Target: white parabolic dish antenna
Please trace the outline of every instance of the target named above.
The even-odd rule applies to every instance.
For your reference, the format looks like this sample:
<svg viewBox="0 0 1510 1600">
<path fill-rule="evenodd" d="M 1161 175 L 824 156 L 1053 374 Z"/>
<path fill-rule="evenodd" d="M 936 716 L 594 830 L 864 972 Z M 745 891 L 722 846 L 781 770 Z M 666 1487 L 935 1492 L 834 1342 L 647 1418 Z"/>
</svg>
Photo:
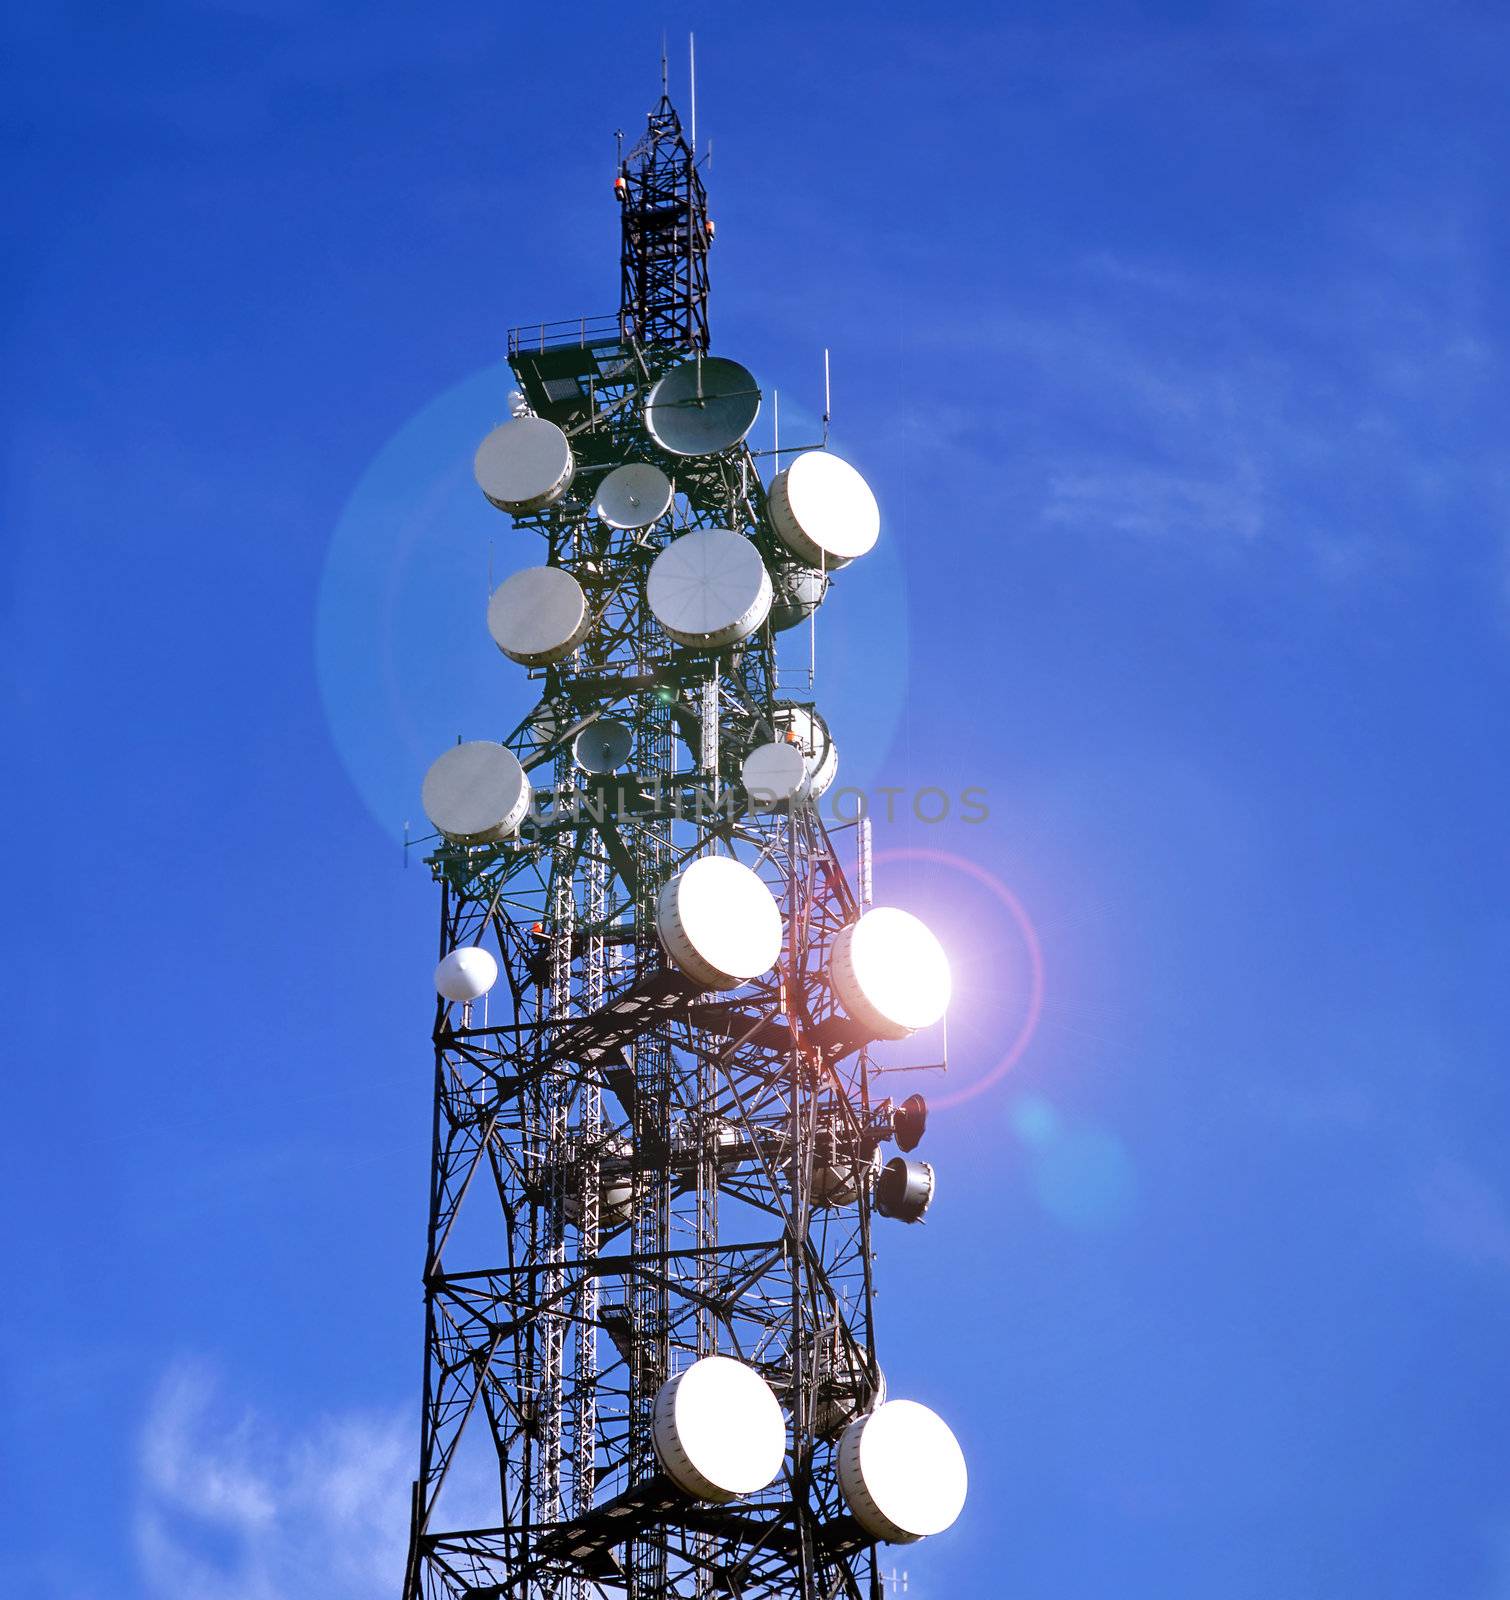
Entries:
<svg viewBox="0 0 1510 1600">
<path fill-rule="evenodd" d="M 572 747 L 574 760 L 583 771 L 595 774 L 610 774 L 629 760 L 632 748 L 632 733 L 622 723 L 600 718 L 584 727 L 574 738 Z"/>
<path fill-rule="evenodd" d="M 772 522 L 783 542 L 807 565 L 832 571 L 871 551 L 879 535 L 880 517 L 875 496 L 859 472 L 840 458 L 825 451 L 811 451 L 801 455 L 774 478 L 767 494 Z"/>
<path fill-rule="evenodd" d="M 647 581 L 647 599 L 657 622 L 674 641 L 697 648 L 718 649 L 751 635 L 765 620 L 772 601 L 772 585 L 765 565 L 752 542 L 740 534 L 724 529 L 713 528 L 689 531 L 663 549 L 652 564 Z"/>
<path fill-rule="evenodd" d="M 742 781 L 753 805 L 758 809 L 770 809 L 786 801 L 799 797 L 807 791 L 809 783 L 808 763 L 802 749 L 795 743 L 783 740 L 757 744 L 747 755 L 742 765 Z"/>
<path fill-rule="evenodd" d="M 776 631 L 784 631 L 797 626 L 808 619 L 825 598 L 829 582 L 828 574 L 811 567 L 793 564 L 777 571 L 773 576 L 775 594 L 771 614 L 771 624 Z"/>
<path fill-rule="evenodd" d="M 422 790 L 422 807 L 437 831 L 458 843 L 484 843 L 499 840 L 513 833 L 528 814 L 532 799 L 532 787 L 518 759 L 505 746 L 485 740 L 454 745 L 433 763 L 425 777 Z"/>
<path fill-rule="evenodd" d="M 968 1480 L 964 1456 L 952 1431 L 931 1409 L 910 1400 L 890 1400 L 849 1424 L 842 1435 L 837 1452 L 840 1483 L 847 1504 L 866 1531 L 883 1540 L 907 1543 L 944 1531 L 957 1519 L 966 1499 Z"/>
<path fill-rule="evenodd" d="M 778 1400 L 760 1374 L 732 1357 L 706 1356 L 661 1386 L 653 1412 L 653 1445 L 663 1468 L 683 1492 L 703 1500 L 723 1502 L 767 1488 L 779 1474 L 786 1452 L 786 1425 Z"/>
<path fill-rule="evenodd" d="M 778 703 L 773 720 L 778 738 L 790 742 L 794 740 L 806 758 L 810 777 L 810 791 L 814 798 L 820 798 L 833 783 L 838 771 L 838 755 L 836 745 L 826 722 L 814 708 L 788 703 Z"/>
<path fill-rule="evenodd" d="M 865 912 L 858 921 L 843 928 L 834 939 L 830 957 L 830 973 L 836 993 L 849 1017 L 884 1038 L 900 1039 L 941 1020 L 951 999 L 951 977 L 947 958 L 937 938 L 915 915 L 896 908 L 878 907 Z"/>
<path fill-rule="evenodd" d="M 717 990 L 733 989 L 771 969 L 781 952 L 782 915 L 768 887 L 753 870 L 728 856 L 707 856 L 691 862 L 664 885 L 657 899 L 656 922 L 663 945 L 678 968 L 695 981 Z"/>
<path fill-rule="evenodd" d="M 559 567 L 537 566 L 513 574 L 495 589 L 488 605 L 488 628 L 501 652 L 525 666 L 541 666 L 556 662 L 570 654 L 591 630 L 592 620 L 584 592 L 574 576 Z"/>
<path fill-rule="evenodd" d="M 449 1001 L 470 1002 L 489 992 L 499 978 L 497 962 L 490 952 L 477 945 L 457 947 L 443 958 L 435 970 L 435 985 L 439 994 Z"/>
<path fill-rule="evenodd" d="M 720 358 L 700 356 L 671 369 L 650 390 L 644 413 L 646 427 L 653 440 L 669 453 L 682 457 L 717 453 L 733 446 L 745 437 L 759 413 L 760 395 L 754 376 L 739 363 Z"/>
<path fill-rule="evenodd" d="M 608 526 L 623 530 L 643 528 L 655 522 L 669 509 L 673 491 L 671 480 L 658 468 L 649 463 L 632 462 L 616 468 L 603 479 L 593 505 L 594 513 Z"/>
<path fill-rule="evenodd" d="M 574 464 L 570 445 L 564 432 L 548 419 L 522 415 L 491 431 L 478 447 L 474 460 L 474 474 L 485 496 L 498 508 L 518 515 L 540 510 L 558 500 L 573 479 Z"/>
</svg>

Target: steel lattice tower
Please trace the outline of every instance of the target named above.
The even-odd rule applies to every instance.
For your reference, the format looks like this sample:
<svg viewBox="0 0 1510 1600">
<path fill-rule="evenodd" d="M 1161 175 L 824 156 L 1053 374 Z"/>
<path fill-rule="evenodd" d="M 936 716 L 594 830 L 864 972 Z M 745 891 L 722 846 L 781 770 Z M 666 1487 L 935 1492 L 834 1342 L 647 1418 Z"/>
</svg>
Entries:
<svg viewBox="0 0 1510 1600">
<path fill-rule="evenodd" d="M 414 1493 L 405 1600 L 614 1596 L 879 1597 L 875 1544 L 847 1509 L 838 1487 L 834 1440 L 881 1388 L 872 1317 L 871 1232 L 877 1144 L 894 1133 L 892 1103 L 872 1104 L 867 1035 L 837 1005 L 827 971 L 834 938 L 864 910 L 815 803 L 802 798 L 762 811 L 743 804 L 740 760 L 755 742 L 776 739 L 791 702 L 779 696 L 771 625 L 720 651 L 680 648 L 654 625 L 645 590 L 656 553 L 691 528 L 742 531 L 778 577 L 793 561 L 774 533 L 758 465 L 743 441 L 711 454 L 669 461 L 643 427 L 644 395 L 665 372 L 707 348 L 708 220 L 703 182 L 671 101 L 663 97 L 614 183 L 622 214 L 620 314 L 512 331 L 508 356 L 525 409 L 568 435 L 576 470 L 568 492 L 517 521 L 586 592 L 594 627 L 564 659 L 537 669 L 539 705 L 504 739 L 535 785 L 535 812 L 511 837 L 475 844 L 442 837 L 428 860 L 440 889 L 440 955 L 474 944 L 495 952 L 501 979 L 485 1000 L 437 1003 L 432 1181 L 424 1279 L 426 1340 L 421 1459 Z M 790 1422 L 786 1468 L 769 1489 L 722 1504 L 694 1501 L 666 1478 L 651 1440 L 655 1397 L 669 1377 L 713 1352 L 736 1356 L 766 1379 Z M 711 851 L 734 856 L 761 875 L 784 914 L 783 952 L 771 971 L 730 993 L 708 992 L 674 967 L 656 934 L 656 894 L 675 871 Z M 591 512 L 596 487 L 609 470 L 638 460 L 675 475 L 672 507 L 649 528 L 616 530 Z M 574 740 L 609 719 L 628 732 L 624 770 L 593 774 L 573 758 Z M 481 1443 L 492 1489 L 488 1516 L 458 1501 L 454 1466 Z M 850 853 L 868 877 L 868 832 L 859 824 Z"/>
</svg>

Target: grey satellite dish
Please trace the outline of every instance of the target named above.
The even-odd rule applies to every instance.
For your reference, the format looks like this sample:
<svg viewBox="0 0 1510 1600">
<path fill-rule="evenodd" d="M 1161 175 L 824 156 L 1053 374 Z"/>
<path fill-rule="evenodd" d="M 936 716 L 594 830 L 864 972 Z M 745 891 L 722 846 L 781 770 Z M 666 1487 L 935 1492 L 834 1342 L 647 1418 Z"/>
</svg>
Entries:
<svg viewBox="0 0 1510 1600">
<path fill-rule="evenodd" d="M 602 482 L 593 506 L 594 513 L 609 527 L 623 530 L 643 528 L 659 520 L 670 506 L 673 489 L 670 479 L 658 468 L 648 463 L 635 462 L 618 467 L 607 475 Z"/>
<path fill-rule="evenodd" d="M 610 774 L 628 762 L 632 747 L 632 735 L 630 730 L 621 724 L 610 720 L 600 719 L 589 724 L 578 733 L 573 742 L 573 757 L 579 767 L 586 772 L 594 774 Z"/>
<path fill-rule="evenodd" d="M 802 566 L 788 566 L 777 570 L 773 577 L 774 594 L 770 617 L 772 628 L 778 632 L 788 630 L 806 621 L 825 598 L 829 582 L 828 574 L 814 568 Z"/>
<path fill-rule="evenodd" d="M 697 357 L 670 370 L 652 387 L 645 406 L 645 425 L 652 439 L 671 455 L 698 456 L 724 451 L 746 437 L 758 414 L 761 396 L 753 375 L 739 363 L 714 357 Z"/>
<path fill-rule="evenodd" d="M 570 444 L 564 432 L 547 419 L 528 415 L 516 417 L 490 432 L 478 447 L 474 460 L 474 474 L 487 499 L 500 509 L 515 514 L 525 514 L 543 509 L 561 497 L 571 482 L 575 468 Z"/>
</svg>

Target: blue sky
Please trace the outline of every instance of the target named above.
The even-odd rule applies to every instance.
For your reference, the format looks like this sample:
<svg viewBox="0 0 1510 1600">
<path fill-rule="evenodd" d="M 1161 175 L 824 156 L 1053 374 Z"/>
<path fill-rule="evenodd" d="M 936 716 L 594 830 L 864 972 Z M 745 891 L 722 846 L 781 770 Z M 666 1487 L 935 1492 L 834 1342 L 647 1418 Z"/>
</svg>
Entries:
<svg viewBox="0 0 1510 1600">
<path fill-rule="evenodd" d="M 1503 262 L 1510 24 L 1489 5 L 572 8 L 245 3 L 10 9 L 0 110 L 5 125 L 3 683 L 12 777 L 6 962 L 3 1590 L 49 1600 L 333 1600 L 395 1593 L 417 1423 L 434 898 L 396 843 L 432 746 L 517 709 L 518 683 L 479 634 L 487 579 L 529 559 L 464 481 L 473 444 L 502 411 L 501 346 L 509 324 L 613 309 L 612 131 L 637 128 L 655 90 L 658 37 L 698 23 L 700 131 L 713 137 L 714 345 L 783 391 L 783 432 L 817 410 L 822 347 L 833 350 L 835 439 L 879 491 L 885 548 L 837 583 L 820 631 L 820 693 L 854 780 L 988 790 L 990 821 L 881 829 L 877 893 L 929 917 L 960 973 L 947 1096 L 923 1149 L 941 1175 L 927 1227 L 881 1234 L 881 1355 L 893 1385 L 949 1417 L 971 1460 L 972 1502 L 953 1533 L 895 1556 L 916 1600 L 1009 1594 L 1019 1600 L 1503 1600 L 1510 1595 L 1510 1045 L 1506 715 L 1510 614 Z M 1020 1060 L 980 1087 L 1025 1021 L 1030 970 L 1022 931 L 991 886 L 937 857 L 959 855 L 1017 897 L 1043 951 L 1043 1013 Z"/>
</svg>

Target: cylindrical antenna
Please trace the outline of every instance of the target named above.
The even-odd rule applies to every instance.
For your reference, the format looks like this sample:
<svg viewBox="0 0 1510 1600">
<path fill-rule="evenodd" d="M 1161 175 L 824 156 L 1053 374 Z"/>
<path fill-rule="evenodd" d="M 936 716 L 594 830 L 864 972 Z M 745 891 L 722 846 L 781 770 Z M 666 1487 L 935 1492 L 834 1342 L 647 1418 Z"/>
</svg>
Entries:
<svg viewBox="0 0 1510 1600">
<path fill-rule="evenodd" d="M 775 462 L 774 470 L 779 472 L 779 390 L 772 389 L 773 408 L 773 455 Z"/>
<path fill-rule="evenodd" d="M 816 683 L 816 617 L 820 605 L 814 604 L 808 615 L 810 642 L 810 654 L 808 683 L 810 690 Z M 827 580 L 826 567 L 827 554 L 825 550 L 821 557 L 818 570 L 820 587 L 819 598 L 821 604 L 822 592 Z"/>
<path fill-rule="evenodd" d="M 827 442 L 831 408 L 830 381 L 830 353 L 828 347 L 824 347 L 824 407 L 822 420 L 823 424 L 823 443 L 825 447 Z"/>
<path fill-rule="evenodd" d="M 870 908 L 872 901 L 872 841 L 870 817 L 867 811 L 862 810 L 857 819 L 857 855 L 858 899 L 862 911 Z"/>
<path fill-rule="evenodd" d="M 701 713 L 700 764 L 705 775 L 710 777 L 714 801 L 719 799 L 719 683 L 715 677 L 703 683 L 701 695 Z"/>
<path fill-rule="evenodd" d="M 690 152 L 695 155 L 697 143 L 697 112 L 695 46 L 695 35 L 689 32 L 690 120 Z"/>
</svg>

